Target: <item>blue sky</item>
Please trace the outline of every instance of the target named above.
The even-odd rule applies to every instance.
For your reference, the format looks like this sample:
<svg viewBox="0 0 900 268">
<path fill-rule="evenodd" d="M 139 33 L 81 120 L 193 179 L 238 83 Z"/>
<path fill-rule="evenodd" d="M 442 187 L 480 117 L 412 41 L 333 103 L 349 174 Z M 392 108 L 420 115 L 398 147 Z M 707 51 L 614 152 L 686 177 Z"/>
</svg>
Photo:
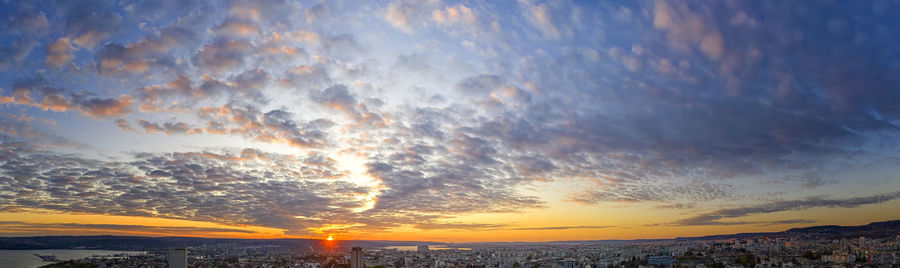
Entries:
<svg viewBox="0 0 900 268">
<path fill-rule="evenodd" d="M 168 219 L 274 229 L 293 236 L 343 235 L 347 237 L 382 238 L 392 234 L 450 240 L 479 239 L 464 232 L 492 232 L 490 239 L 623 238 L 755 229 L 776 229 L 813 224 L 853 224 L 899 217 L 889 210 L 900 198 L 897 175 L 898 91 L 898 3 L 889 1 L 517 1 L 325 1 L 10 1 L 0 3 L 0 151 L 0 212 L 13 219 L 18 212 L 68 215 L 51 223 L 22 221 L 10 235 L 39 233 L 47 226 L 83 232 L 119 232 L 123 228 L 86 228 L 82 215 L 135 216 L 134 230 L 148 229 L 139 219 Z M 852 221 L 832 216 L 847 211 L 862 213 Z M 532 220 L 575 213 L 594 216 Z"/>
</svg>

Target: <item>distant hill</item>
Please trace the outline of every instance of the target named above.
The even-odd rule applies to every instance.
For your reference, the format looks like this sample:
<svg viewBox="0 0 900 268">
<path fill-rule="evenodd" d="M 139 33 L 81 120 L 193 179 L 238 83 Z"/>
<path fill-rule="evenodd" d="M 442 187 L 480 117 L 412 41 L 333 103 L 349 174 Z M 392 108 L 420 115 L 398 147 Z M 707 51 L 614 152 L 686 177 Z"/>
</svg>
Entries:
<svg viewBox="0 0 900 268">
<path fill-rule="evenodd" d="M 819 235 L 827 238 L 862 237 L 882 237 L 900 234 L 900 220 L 875 222 L 859 226 L 844 226 L 830 225 L 795 228 L 780 232 L 754 233 L 746 233 L 717 235 L 694 237 L 679 237 L 675 240 L 715 240 L 736 238 L 740 239 L 766 236 L 771 237 L 781 237 L 793 235 Z"/>
</svg>

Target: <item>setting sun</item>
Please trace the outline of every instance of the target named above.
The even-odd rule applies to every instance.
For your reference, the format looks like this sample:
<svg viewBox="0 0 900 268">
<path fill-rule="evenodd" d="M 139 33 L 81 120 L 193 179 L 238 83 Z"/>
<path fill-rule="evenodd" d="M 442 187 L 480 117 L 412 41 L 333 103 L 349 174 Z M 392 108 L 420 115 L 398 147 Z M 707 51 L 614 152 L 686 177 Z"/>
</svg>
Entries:
<svg viewBox="0 0 900 268">
<path fill-rule="evenodd" d="M 333 237 L 332 236 L 328 236 L 327 240 L 329 241 L 333 241 Z"/>
</svg>

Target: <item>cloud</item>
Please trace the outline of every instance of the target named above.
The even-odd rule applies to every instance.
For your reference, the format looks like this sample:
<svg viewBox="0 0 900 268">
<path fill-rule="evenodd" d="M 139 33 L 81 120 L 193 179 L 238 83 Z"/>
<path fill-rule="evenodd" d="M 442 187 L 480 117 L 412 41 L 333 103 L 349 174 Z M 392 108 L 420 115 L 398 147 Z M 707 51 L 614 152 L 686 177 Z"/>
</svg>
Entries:
<svg viewBox="0 0 900 268">
<path fill-rule="evenodd" d="M 8 46 L 4 45 L 0 45 L 0 70 L 5 70 L 20 64 L 31 52 L 37 44 L 36 42 L 30 39 L 20 39 Z"/>
<path fill-rule="evenodd" d="M 119 31 L 123 21 L 122 16 L 107 6 L 100 2 L 89 2 L 85 3 L 72 3 L 67 7 L 68 11 L 65 15 L 65 27 L 67 35 L 71 38 L 73 43 L 83 48 L 92 49 L 110 36 L 110 35 Z"/>
<path fill-rule="evenodd" d="M 121 118 L 119 118 L 114 121 L 114 122 L 119 129 L 126 131 L 135 131 L 135 130 L 130 124 L 127 119 Z"/>
<path fill-rule="evenodd" d="M 346 86 L 342 85 L 337 85 L 328 88 L 311 96 L 312 100 L 324 106 L 343 112 L 353 112 L 357 103 L 355 97 L 351 95 Z"/>
<path fill-rule="evenodd" d="M 498 88 L 503 85 L 504 81 L 500 76 L 488 74 L 480 74 L 478 75 L 470 76 L 465 78 L 461 81 L 456 84 L 456 89 L 462 92 L 470 94 L 484 94 L 492 91 Z"/>
<path fill-rule="evenodd" d="M 105 98 L 89 96 L 85 94 L 75 94 L 72 98 L 74 104 L 78 105 L 83 114 L 95 117 L 116 117 L 126 115 L 131 113 L 134 111 L 132 107 L 132 98 L 127 95 L 122 95 L 117 98 Z"/>
<path fill-rule="evenodd" d="M 13 14 L 7 23 L 8 29 L 19 32 L 25 35 L 36 35 L 45 34 L 50 25 L 45 13 L 41 11 L 31 10 L 28 8 L 22 8 L 14 14 Z"/>
<path fill-rule="evenodd" d="M 107 43 L 95 53 L 95 59 L 98 72 L 103 75 L 122 74 L 138 74 L 174 68 L 176 64 L 170 53 L 178 48 L 186 47 L 195 42 L 195 34 L 186 29 L 178 27 L 166 27 L 155 34 L 146 36 L 141 41 L 123 45 L 116 43 Z"/>
<path fill-rule="evenodd" d="M 226 19 L 220 24 L 213 29 L 216 34 L 221 36 L 235 38 L 241 38 L 252 37 L 260 35 L 261 31 L 258 25 L 250 21 L 236 19 L 233 18 Z"/>
<path fill-rule="evenodd" d="M 312 65 L 300 65 L 289 68 L 279 82 L 282 86 L 295 88 L 306 89 L 306 88 L 313 89 L 321 88 L 332 83 L 333 79 L 327 68 L 324 64 L 316 64 Z"/>
<path fill-rule="evenodd" d="M 365 188 L 339 181 L 320 179 L 340 175 L 331 162 L 318 161 L 316 155 L 298 156 L 271 154 L 249 149 L 237 153 L 168 153 L 162 154 L 138 153 L 132 162 L 107 162 L 70 157 L 37 150 L 24 150 L 13 143 L 3 143 L 1 149 L 7 153 L 1 158 L 7 163 L 0 167 L 0 210 L 42 209 L 73 213 L 154 217 L 214 222 L 232 225 L 252 225 L 286 229 L 290 233 L 306 233 L 308 228 L 326 224 L 321 220 L 309 220 L 313 218 L 328 218 L 332 215 L 348 215 L 351 209 L 361 205 L 361 200 L 349 197 L 366 193 Z M 130 229 L 122 226 L 94 226 L 100 229 Z M 315 162 L 320 164 L 308 165 L 303 162 Z M 212 231 L 208 230 L 182 230 L 187 231 Z M 306 219 L 295 218 L 303 215 Z"/>
<path fill-rule="evenodd" d="M 696 204 L 686 203 L 676 203 L 672 204 L 662 205 L 654 207 L 656 209 L 691 209 L 695 208 Z"/>
<path fill-rule="evenodd" d="M 324 4 L 318 3 L 305 10 L 301 4 L 292 1 L 276 0 L 266 0 L 262 1 L 245 1 L 232 3 L 228 9 L 228 14 L 233 17 L 247 21 L 255 21 L 265 25 L 277 25 L 279 24 L 293 26 L 298 26 L 299 22 L 305 21 L 311 24 L 318 18 L 325 15 L 323 9 L 328 8 Z M 298 14 L 306 15 L 303 20 L 296 20 Z"/>
<path fill-rule="evenodd" d="M 203 130 L 200 128 L 193 127 L 184 122 L 166 122 L 161 124 L 157 123 L 150 122 L 142 119 L 138 119 L 138 124 L 146 133 L 157 134 L 161 133 L 172 134 L 196 134 L 203 133 Z"/>
<path fill-rule="evenodd" d="M 667 38 L 672 45 L 682 49 L 687 49 L 692 46 L 698 46 L 701 51 L 709 58 L 715 60 L 721 59 L 724 53 L 724 40 L 721 33 L 718 32 L 714 26 L 709 24 L 706 17 L 699 13 L 691 11 L 689 7 L 683 3 L 677 2 L 671 4 L 665 1 L 657 1 L 653 10 L 654 14 L 653 25 L 655 28 L 667 31 Z"/>
<path fill-rule="evenodd" d="M 478 22 L 478 18 L 476 14 L 469 8 L 462 4 L 457 4 L 457 5 L 445 7 L 444 9 L 439 9 L 432 12 L 433 19 L 439 24 L 450 23 L 462 23 L 468 25 L 475 26 Z"/>
<path fill-rule="evenodd" d="M 529 227 L 511 228 L 507 230 L 523 230 L 527 231 L 540 230 L 557 230 L 580 229 L 594 229 L 613 228 L 617 226 L 610 226 L 590 225 L 586 225 L 582 226 L 560 226 L 538 227 Z"/>
<path fill-rule="evenodd" d="M 45 64 L 46 64 L 52 67 L 61 67 L 71 61 L 73 56 L 73 53 L 75 49 L 71 44 L 69 38 L 63 37 L 52 43 L 47 45 L 45 49 L 46 55 Z"/>
<path fill-rule="evenodd" d="M 388 5 L 384 17 L 391 24 L 409 34 L 413 33 L 416 27 L 424 26 L 426 20 L 431 13 L 440 3 L 440 1 L 432 0 L 420 1 L 398 0 L 393 0 Z"/>
<path fill-rule="evenodd" d="M 253 106 L 238 106 L 224 105 L 219 107 L 202 107 L 198 113 L 199 117 L 207 122 L 205 132 L 212 134 L 232 134 L 245 136 L 255 141 L 286 144 L 300 148 L 320 148 L 329 144 L 326 130 L 335 124 L 327 119 L 318 119 L 307 122 L 299 122 L 294 119 L 292 113 L 277 109 L 263 113 Z"/>
<path fill-rule="evenodd" d="M 702 183 L 689 183 L 682 185 L 665 184 L 660 182 L 655 183 L 647 182 L 647 184 L 619 183 L 612 183 L 607 187 L 596 190 L 588 190 L 575 193 L 569 200 L 580 203 L 593 204 L 607 202 L 634 202 L 657 201 L 666 201 L 681 200 L 685 199 L 695 201 L 706 201 L 720 199 L 731 196 L 734 191 L 735 186 L 724 184 Z"/>
<path fill-rule="evenodd" d="M 11 94 L 15 104 L 31 106 L 39 108 L 46 111 L 56 111 L 63 112 L 74 109 L 79 110 L 85 115 L 95 117 L 112 117 L 126 115 L 134 111 L 131 107 L 132 101 L 131 97 L 127 95 L 122 95 L 118 97 L 104 98 L 93 95 L 93 93 L 86 91 L 75 93 L 62 88 L 57 88 L 49 86 L 50 82 L 41 76 L 20 79 L 15 82 Z"/>
<path fill-rule="evenodd" d="M 193 62 L 198 68 L 214 72 L 222 72 L 234 69 L 245 65 L 245 60 L 252 51 L 253 47 L 249 42 L 236 40 L 222 40 L 204 45 L 201 49 L 196 52 L 192 59 Z"/>
<path fill-rule="evenodd" d="M 498 30 L 499 25 L 495 23 L 486 23 L 481 17 L 478 12 L 463 4 L 456 4 L 456 5 L 444 7 L 443 9 L 437 9 L 432 12 L 432 18 L 435 22 L 438 25 L 450 27 L 448 30 L 453 33 L 453 27 L 458 26 L 462 26 L 462 28 L 476 35 L 482 35 L 485 33 Z"/>
<path fill-rule="evenodd" d="M 689 226 L 702 225 L 741 224 L 746 224 L 746 222 L 740 222 L 722 221 L 760 214 L 765 214 L 786 211 L 795 211 L 813 208 L 853 208 L 864 205 L 877 204 L 900 199 L 900 192 L 891 192 L 888 193 L 859 197 L 839 199 L 823 197 L 811 197 L 804 199 L 797 200 L 777 201 L 766 203 L 718 210 L 699 214 L 691 217 L 678 220 L 672 223 L 674 225 L 685 225 Z"/>
<path fill-rule="evenodd" d="M 519 1 L 519 7 L 522 11 L 522 16 L 526 18 L 541 34 L 545 39 L 558 39 L 562 37 L 569 38 L 575 35 L 576 24 L 582 23 L 581 19 L 583 11 L 578 7 L 572 3 L 567 1 L 553 1 L 542 3 L 534 3 L 537 1 Z M 564 19 L 569 17 L 569 20 Z"/>
<path fill-rule="evenodd" d="M 51 232 L 70 234 L 87 231 L 95 231 L 119 233 L 153 233 L 166 235 L 170 236 L 175 235 L 194 235 L 207 233 L 240 233 L 251 234 L 256 232 L 241 229 L 198 227 L 164 226 L 131 225 L 113 224 L 92 224 L 70 223 L 39 223 L 15 221 L 2 221 L 0 224 L 6 230 L 10 232 L 25 233 L 40 233 L 44 234 Z"/>
<path fill-rule="evenodd" d="M 541 32 L 545 37 L 550 38 L 560 38 L 560 31 L 556 26 L 553 21 L 553 15 L 549 9 L 546 4 L 540 4 L 534 6 L 528 7 L 527 13 L 531 19 L 531 21 Z"/>
</svg>

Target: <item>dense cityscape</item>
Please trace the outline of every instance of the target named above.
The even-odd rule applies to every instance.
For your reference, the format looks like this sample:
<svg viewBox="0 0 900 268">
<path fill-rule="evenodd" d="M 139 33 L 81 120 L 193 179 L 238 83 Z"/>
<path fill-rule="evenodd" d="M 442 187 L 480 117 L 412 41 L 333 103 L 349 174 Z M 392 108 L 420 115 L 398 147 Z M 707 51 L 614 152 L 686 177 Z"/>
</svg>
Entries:
<svg viewBox="0 0 900 268">
<path fill-rule="evenodd" d="M 560 267 L 565 268 L 612 267 L 900 267 L 900 234 L 894 229 L 881 229 L 876 231 L 872 228 L 850 232 L 838 227 L 823 226 L 776 233 L 746 234 L 663 240 L 599 241 L 536 243 L 497 243 L 463 244 L 432 246 L 428 245 L 360 248 L 343 246 L 336 241 L 323 241 L 321 247 L 287 247 L 275 245 L 259 245 L 251 246 L 229 243 L 182 248 L 152 249 L 140 254 L 85 258 L 52 264 L 44 267 L 308 267 L 504 267 Z M 879 223 L 883 226 L 896 226 L 896 222 Z M 856 236 L 861 233 L 874 234 L 874 237 Z"/>
</svg>

